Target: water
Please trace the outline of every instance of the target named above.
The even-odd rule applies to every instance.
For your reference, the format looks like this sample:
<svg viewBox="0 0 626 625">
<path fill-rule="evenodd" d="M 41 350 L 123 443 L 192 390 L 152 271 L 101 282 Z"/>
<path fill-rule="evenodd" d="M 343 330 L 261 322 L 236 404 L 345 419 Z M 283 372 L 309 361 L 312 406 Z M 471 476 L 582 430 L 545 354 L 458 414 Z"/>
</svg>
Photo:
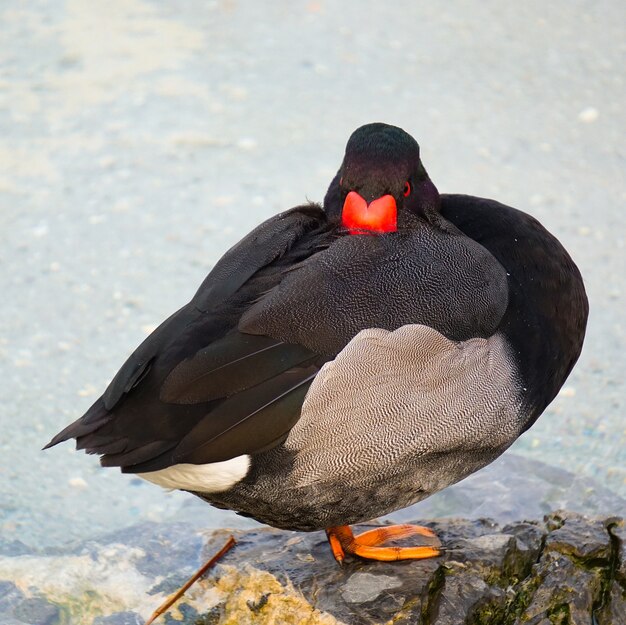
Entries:
<svg viewBox="0 0 626 625">
<path fill-rule="evenodd" d="M 40 447 L 95 400 L 126 357 L 156 324 L 187 300 L 220 255 L 263 218 L 308 199 L 322 199 L 351 131 L 362 123 L 379 120 L 403 126 L 421 142 L 423 161 L 439 190 L 493 197 L 532 213 L 561 239 L 581 267 L 592 303 L 585 353 L 561 394 L 534 427 L 513 446 L 517 452 L 594 480 L 626 496 L 626 434 L 624 418 L 624 242 L 625 222 L 620 104 L 625 98 L 618 48 L 625 5 L 614 1 L 577 6 L 563 1 L 522 5 L 396 2 L 393 12 L 374 2 L 313 3 L 297 5 L 128 1 L 90 4 L 78 0 L 23 3 L 7 0 L 0 11 L 3 103 L 0 107 L 0 370 L 0 538 L 48 546 L 149 519 L 175 518 L 188 498 L 99 467 L 97 459 L 73 452 L 69 443 L 42 454 Z M 206 526 L 233 524 L 233 516 L 206 507 Z"/>
</svg>

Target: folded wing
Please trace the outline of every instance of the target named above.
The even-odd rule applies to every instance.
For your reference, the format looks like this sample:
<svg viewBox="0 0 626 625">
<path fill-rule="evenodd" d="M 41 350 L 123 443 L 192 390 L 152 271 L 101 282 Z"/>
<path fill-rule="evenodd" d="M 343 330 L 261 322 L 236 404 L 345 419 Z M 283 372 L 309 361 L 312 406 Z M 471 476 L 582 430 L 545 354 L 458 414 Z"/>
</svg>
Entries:
<svg viewBox="0 0 626 625">
<path fill-rule="evenodd" d="M 293 209 L 264 222 L 222 257 L 191 301 L 168 319 L 138 347 L 122 367 L 102 396 L 86 414 L 54 437 L 48 446 L 76 437 L 78 448 L 101 455 L 104 466 L 121 466 L 125 472 L 142 472 L 156 470 L 178 463 L 209 463 L 259 451 L 275 444 L 284 438 L 299 417 L 302 402 L 312 380 L 325 360 L 309 349 L 265 336 L 249 336 L 238 331 L 237 326 L 241 313 L 282 278 L 281 264 L 289 266 L 317 252 L 324 243 L 327 227 L 325 215 L 319 207 L 312 205 Z"/>
</svg>

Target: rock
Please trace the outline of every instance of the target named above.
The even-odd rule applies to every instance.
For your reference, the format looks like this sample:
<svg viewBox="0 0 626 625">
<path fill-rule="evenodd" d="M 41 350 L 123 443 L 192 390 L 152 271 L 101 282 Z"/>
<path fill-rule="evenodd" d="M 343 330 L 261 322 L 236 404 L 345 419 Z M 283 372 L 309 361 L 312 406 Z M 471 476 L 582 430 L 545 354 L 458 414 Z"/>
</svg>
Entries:
<svg viewBox="0 0 626 625">
<path fill-rule="evenodd" d="M 234 532 L 238 543 L 203 580 L 197 583 L 177 605 L 160 618 L 162 624 L 227 625 L 300 625 L 370 625 L 374 624 L 421 625 L 626 625 L 626 577 L 624 573 L 624 521 L 619 518 L 588 518 L 573 512 L 559 511 L 546 516 L 543 521 L 523 521 L 501 526 L 489 520 L 440 519 L 426 524 L 438 533 L 445 550 L 441 558 L 390 563 L 347 559 L 340 568 L 332 558 L 324 533 L 298 534 L 265 528 Z M 55 625 L 78 622 L 88 625 L 140 625 L 165 597 L 183 583 L 194 570 L 224 544 L 229 532 L 205 533 L 186 523 L 142 525 L 66 548 L 39 553 L 0 556 L 0 607 L 9 625 L 28 623 Z"/>
<path fill-rule="evenodd" d="M 444 577 L 443 585 L 436 603 L 430 608 L 431 616 L 430 622 L 434 625 L 449 625 L 458 621 L 459 617 L 464 618 L 466 622 L 492 623 L 496 624 L 502 622 L 506 611 L 506 595 L 505 590 L 497 586 L 491 586 L 476 574 L 460 569 L 451 568 L 448 575 Z"/>
<path fill-rule="evenodd" d="M 9 581 L 0 581 L 0 614 L 6 614 L 13 613 L 17 605 L 21 603 L 24 598 L 24 594 L 20 591 L 14 583 Z"/>
<path fill-rule="evenodd" d="M 599 520 L 591 521 L 584 519 L 579 515 L 574 515 L 570 513 L 556 513 L 547 518 L 548 526 L 554 528 L 546 538 L 545 551 L 556 551 L 578 559 L 589 560 L 596 558 L 605 560 L 610 557 L 612 536 L 607 530 L 607 525 L 611 523 L 610 519 L 606 521 Z"/>
<path fill-rule="evenodd" d="M 31 552 L 32 550 L 26 545 L 20 541 L 16 540 L 6 541 L 0 538 L 0 555 L 12 556 L 19 555 L 23 555 Z"/>
<path fill-rule="evenodd" d="M 610 532 L 614 542 L 620 545 L 617 556 L 616 568 L 617 568 L 616 574 L 618 579 L 624 588 L 626 588 L 626 524 L 617 522 L 610 527 Z"/>
<path fill-rule="evenodd" d="M 530 603 L 514 623 L 526 623 L 530 625 L 538 625 L 545 620 L 558 616 L 566 623 L 573 625 L 588 625 L 591 621 L 593 603 L 601 598 L 603 576 L 600 568 L 587 569 L 577 565 L 570 559 L 559 553 L 547 551 L 533 570 L 533 576 L 525 583 L 525 588 L 534 589 Z"/>
<path fill-rule="evenodd" d="M 18 604 L 13 611 L 13 615 L 18 621 L 33 625 L 55 625 L 59 622 L 60 616 L 60 610 L 58 606 L 41 597 L 32 597 L 26 599 Z"/>
<path fill-rule="evenodd" d="M 59 607 L 41 597 L 31 597 L 20 602 L 13 610 L 13 616 L 22 623 L 28 623 L 32 625 L 57 625 L 60 615 Z"/>
<path fill-rule="evenodd" d="M 611 588 L 609 596 L 607 596 L 605 605 L 600 609 L 598 622 L 614 625 L 626 625 L 626 594 L 623 589 L 620 589 L 616 583 Z"/>
</svg>

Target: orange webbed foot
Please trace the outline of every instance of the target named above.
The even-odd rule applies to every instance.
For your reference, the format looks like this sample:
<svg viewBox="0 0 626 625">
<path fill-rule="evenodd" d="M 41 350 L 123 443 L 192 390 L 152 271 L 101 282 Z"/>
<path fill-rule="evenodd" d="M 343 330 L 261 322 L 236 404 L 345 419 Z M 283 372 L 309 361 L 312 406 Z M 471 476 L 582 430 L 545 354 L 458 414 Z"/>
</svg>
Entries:
<svg viewBox="0 0 626 625">
<path fill-rule="evenodd" d="M 415 525 L 401 524 L 403 525 L 384 526 L 363 532 L 355 536 L 349 526 L 336 526 L 328 528 L 326 532 L 333 555 L 339 564 L 342 564 L 346 554 L 354 555 L 367 559 L 381 561 L 392 561 L 429 558 L 441 555 L 441 549 L 436 546 L 417 546 L 413 547 L 381 546 L 389 541 L 408 537 L 414 535 L 420 535 L 432 538 L 436 536 L 434 532 L 428 528 Z"/>
</svg>

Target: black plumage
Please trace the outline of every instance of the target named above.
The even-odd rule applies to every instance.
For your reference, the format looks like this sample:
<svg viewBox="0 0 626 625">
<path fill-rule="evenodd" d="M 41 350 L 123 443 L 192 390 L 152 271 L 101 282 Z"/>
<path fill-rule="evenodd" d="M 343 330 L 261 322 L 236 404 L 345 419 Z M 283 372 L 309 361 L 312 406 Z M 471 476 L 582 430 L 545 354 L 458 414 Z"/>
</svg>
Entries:
<svg viewBox="0 0 626 625">
<path fill-rule="evenodd" d="M 246 455 L 252 459 L 249 472 L 225 491 L 194 490 L 209 501 L 281 527 L 313 529 L 361 520 L 422 498 L 491 461 L 531 425 L 557 393 L 581 352 L 588 309 L 580 272 L 560 243 L 529 215 L 493 201 L 459 195 L 439 195 L 421 163 L 418 144 L 402 130 L 381 123 L 358 128 L 348 143 L 345 158 L 325 197 L 323 207 L 314 204 L 297 207 L 264 222 L 228 251 L 211 271 L 192 300 L 160 325 L 133 353 L 88 412 L 53 438 L 49 446 L 74 437 L 78 448 L 102 455 L 102 464 L 141 474 L 183 464 L 207 465 Z M 485 431 L 483 447 L 466 451 L 450 447 L 447 461 L 440 451 L 422 464 L 399 466 L 395 493 L 385 483 L 364 477 L 337 487 L 342 475 L 329 477 L 324 496 L 314 484 L 289 483 L 300 452 L 314 465 L 316 454 L 288 443 L 299 421 L 307 393 L 323 365 L 332 362 L 361 331 L 374 327 L 390 331 L 416 324 L 434 330 L 462 348 L 466 341 L 504 336 L 505 366 L 512 380 L 507 388 L 491 391 L 511 397 L 509 413 L 498 407 L 511 427 L 507 439 L 490 444 L 491 430 Z M 347 227 L 341 215 L 351 192 L 373 207 L 379 197 L 398 210 L 389 232 Z M 355 452 L 366 438 L 356 413 L 352 418 Z M 331 433 L 319 434 L 314 447 L 322 457 Z M 380 454 L 394 455 L 397 439 L 380 448 Z M 376 473 L 376 464 L 361 469 Z M 439 392 L 434 378 L 431 393 Z"/>
</svg>

